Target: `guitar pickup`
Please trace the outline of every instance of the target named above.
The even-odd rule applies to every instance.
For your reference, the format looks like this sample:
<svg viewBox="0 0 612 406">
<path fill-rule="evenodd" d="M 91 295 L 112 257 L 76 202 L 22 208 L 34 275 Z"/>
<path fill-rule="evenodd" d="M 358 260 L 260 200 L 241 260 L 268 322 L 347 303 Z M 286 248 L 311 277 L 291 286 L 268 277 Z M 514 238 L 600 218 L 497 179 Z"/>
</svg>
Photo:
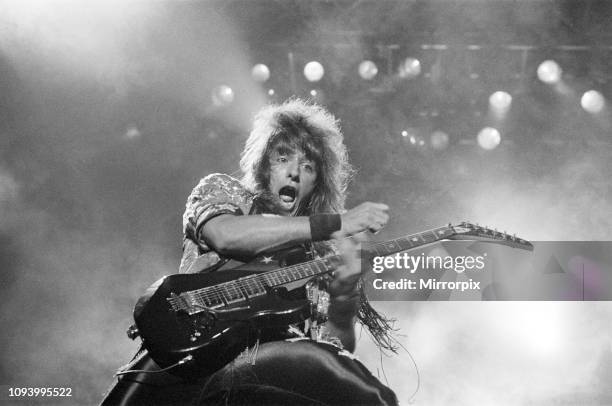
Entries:
<svg viewBox="0 0 612 406">
<path fill-rule="evenodd" d="M 171 305 L 173 310 L 177 312 L 179 311 L 183 311 L 190 315 L 196 314 L 207 310 L 216 308 L 224 305 L 223 301 L 219 298 L 215 297 L 196 297 L 190 292 L 186 292 L 179 295 L 172 293 L 167 300 Z"/>
</svg>

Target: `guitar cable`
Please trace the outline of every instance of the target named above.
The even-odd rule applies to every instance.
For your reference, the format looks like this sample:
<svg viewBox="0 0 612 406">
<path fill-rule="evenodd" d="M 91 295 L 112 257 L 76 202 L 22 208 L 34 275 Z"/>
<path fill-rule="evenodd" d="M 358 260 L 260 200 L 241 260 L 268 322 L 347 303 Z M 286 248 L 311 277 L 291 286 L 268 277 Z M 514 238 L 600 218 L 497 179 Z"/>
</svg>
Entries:
<svg viewBox="0 0 612 406">
<path fill-rule="evenodd" d="M 150 374 L 155 373 L 166 372 L 178 366 L 194 361 L 193 355 L 189 354 L 180 360 L 176 363 L 162 369 L 149 371 L 147 370 L 136 370 L 118 371 L 114 376 L 120 376 L 128 374 L 141 373 L 146 373 Z"/>
</svg>

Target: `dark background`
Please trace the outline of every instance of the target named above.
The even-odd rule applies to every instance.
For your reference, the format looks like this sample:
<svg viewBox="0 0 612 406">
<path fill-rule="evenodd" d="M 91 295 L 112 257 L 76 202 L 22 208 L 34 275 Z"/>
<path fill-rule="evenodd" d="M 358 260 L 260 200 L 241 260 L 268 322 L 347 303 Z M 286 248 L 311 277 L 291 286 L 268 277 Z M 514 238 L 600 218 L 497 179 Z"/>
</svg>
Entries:
<svg viewBox="0 0 612 406">
<path fill-rule="evenodd" d="M 581 110 L 580 96 L 592 88 L 611 98 L 612 3 L 604 1 L 440 1 L 226 1 L 83 2 L 69 1 L 3 1 L 0 17 L 0 247 L 1 285 L 0 385 L 74 387 L 74 403 L 98 403 L 116 368 L 127 361 L 137 346 L 125 337 L 133 305 L 145 288 L 162 275 L 177 272 L 181 251 L 181 217 L 187 195 L 202 176 L 212 172 L 238 173 L 238 159 L 253 113 L 266 103 L 318 90 L 316 100 L 328 107 L 341 121 L 353 164 L 358 170 L 347 201 L 349 207 L 367 199 L 391 205 L 392 220 L 378 239 L 385 239 L 467 219 L 536 240 L 609 240 L 611 223 L 611 116 L 607 105 L 597 116 Z M 357 352 L 366 364 L 397 391 L 401 401 L 428 404 L 568 404 L 609 404 L 612 400 L 609 387 L 611 351 L 610 306 L 606 303 L 388 303 L 378 306 L 398 319 L 401 343 L 413 353 L 421 375 L 421 390 L 412 398 L 418 377 L 407 352 L 384 360 L 364 333 Z M 497 89 L 513 94 L 512 109 L 504 122 L 493 122 L 488 112 L 488 96 Z M 563 82 L 556 87 L 539 82 L 535 71 L 544 59 L 555 59 L 563 69 Z M 475 141 L 480 128 L 496 123 L 503 137 L 497 149 L 485 152 Z M 421 59 L 422 74 L 412 80 L 399 78 L 397 67 L 408 56 Z M 326 74 L 318 84 L 307 83 L 301 68 L 312 59 L 324 65 Z M 376 62 L 380 73 L 371 81 L 361 80 L 356 69 L 364 58 Z M 210 95 L 221 84 L 233 87 L 234 102 L 216 106 Z M 252 80 L 250 70 L 254 63 L 267 63 L 272 74 L 264 85 Z M 437 129 L 449 135 L 449 146 L 440 151 L 430 146 L 429 135 Z M 423 146 L 400 135 L 407 128 Z"/>
</svg>

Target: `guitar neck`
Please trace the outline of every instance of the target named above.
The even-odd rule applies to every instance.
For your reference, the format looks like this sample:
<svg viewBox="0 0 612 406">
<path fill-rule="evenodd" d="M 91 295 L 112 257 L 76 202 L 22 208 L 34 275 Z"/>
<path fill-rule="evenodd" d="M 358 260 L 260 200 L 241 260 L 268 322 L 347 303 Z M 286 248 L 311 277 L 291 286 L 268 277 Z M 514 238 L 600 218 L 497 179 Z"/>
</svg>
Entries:
<svg viewBox="0 0 612 406">
<path fill-rule="evenodd" d="M 233 303 L 249 298 L 266 294 L 268 289 L 331 272 L 342 262 L 341 255 L 333 255 L 301 263 L 287 267 L 252 275 L 235 280 L 193 291 L 183 293 L 182 296 L 188 295 L 190 301 L 195 301 L 199 304 L 211 307 L 215 307 L 228 303 Z M 364 247 L 367 256 L 384 256 L 407 250 L 428 244 L 447 238 L 453 234 L 453 230 L 449 227 L 441 227 L 420 233 L 414 234 L 383 242 L 372 244 Z"/>
<path fill-rule="evenodd" d="M 200 311 L 204 308 L 214 308 L 243 301 L 253 297 L 265 295 L 271 288 L 304 279 L 331 272 L 343 261 L 340 255 L 333 255 L 309 261 L 283 268 L 251 275 L 231 281 L 200 289 L 181 293 L 180 296 L 175 295 L 168 299 L 175 309 L 184 309 L 191 313 Z M 362 248 L 366 258 L 371 258 L 377 256 L 386 256 L 405 251 L 445 239 L 479 240 L 527 250 L 533 250 L 533 245 L 527 241 L 507 234 L 469 223 L 465 222 L 458 225 L 449 225 L 383 242 L 366 244 Z"/>
<path fill-rule="evenodd" d="M 448 238 L 455 234 L 454 230 L 450 226 L 445 226 L 419 233 L 410 235 L 387 241 L 378 243 L 374 243 L 363 248 L 369 257 L 391 255 L 395 253 L 408 250 L 432 243 L 440 240 Z"/>
<path fill-rule="evenodd" d="M 339 264 L 342 260 L 340 255 L 332 255 L 326 257 L 271 271 L 241 279 L 243 281 L 252 279 L 258 281 L 253 283 L 259 285 L 259 283 L 272 287 L 315 276 L 330 272 Z M 410 235 L 387 241 L 369 245 L 363 248 L 367 256 L 371 257 L 376 256 L 385 256 L 404 251 L 435 242 L 449 237 L 455 233 L 450 227 L 442 227 L 419 233 Z"/>
</svg>

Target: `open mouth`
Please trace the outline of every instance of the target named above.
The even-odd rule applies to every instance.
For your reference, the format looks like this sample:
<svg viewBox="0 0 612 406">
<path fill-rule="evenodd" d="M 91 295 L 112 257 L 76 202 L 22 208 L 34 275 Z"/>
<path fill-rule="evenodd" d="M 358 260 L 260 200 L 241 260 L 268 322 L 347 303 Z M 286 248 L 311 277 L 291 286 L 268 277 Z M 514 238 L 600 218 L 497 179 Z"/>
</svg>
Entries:
<svg viewBox="0 0 612 406">
<path fill-rule="evenodd" d="M 292 203 L 296 200 L 297 190 L 292 186 L 283 186 L 279 191 L 279 197 L 282 202 L 287 203 Z"/>
</svg>

